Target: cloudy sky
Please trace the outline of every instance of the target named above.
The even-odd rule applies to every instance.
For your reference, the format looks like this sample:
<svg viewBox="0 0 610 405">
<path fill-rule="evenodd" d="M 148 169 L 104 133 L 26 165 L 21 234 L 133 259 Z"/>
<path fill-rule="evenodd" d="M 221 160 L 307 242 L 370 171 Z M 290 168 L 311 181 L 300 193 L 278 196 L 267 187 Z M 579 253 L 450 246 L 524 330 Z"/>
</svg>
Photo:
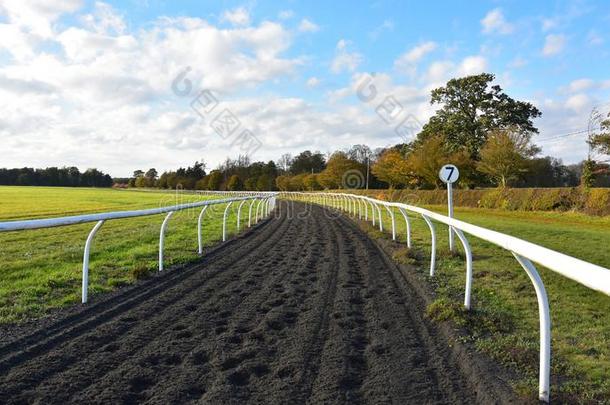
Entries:
<svg viewBox="0 0 610 405">
<path fill-rule="evenodd" d="M 161 171 L 203 159 L 212 167 L 247 150 L 255 160 L 277 159 L 283 153 L 295 153 L 307 148 L 326 152 L 361 142 L 377 148 L 401 142 L 435 112 L 429 101 L 429 91 L 454 76 L 490 72 L 496 74 L 496 80 L 511 96 L 534 103 L 544 114 L 536 123 L 541 133 L 536 139 L 545 154 L 555 155 L 572 164 L 587 155 L 584 135 L 593 106 L 605 111 L 610 108 L 610 5 L 604 1 L 489 1 L 485 2 L 327 1 L 181 1 L 135 0 L 96 2 L 81 0 L 0 0 L 0 149 L 3 167 L 74 165 L 82 168 L 97 167 L 116 176 L 128 175 L 134 170 L 155 167 Z M 382 107 L 392 103 L 392 114 L 384 116 Z"/>
</svg>

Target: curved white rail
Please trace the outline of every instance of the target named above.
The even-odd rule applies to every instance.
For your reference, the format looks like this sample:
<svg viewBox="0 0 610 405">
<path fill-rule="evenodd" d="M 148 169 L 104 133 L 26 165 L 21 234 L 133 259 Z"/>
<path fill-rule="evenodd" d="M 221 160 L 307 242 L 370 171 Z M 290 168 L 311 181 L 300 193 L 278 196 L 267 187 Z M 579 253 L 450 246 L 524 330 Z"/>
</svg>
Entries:
<svg viewBox="0 0 610 405">
<path fill-rule="evenodd" d="M 471 249 L 465 234 L 471 235 L 501 247 L 512 253 L 528 275 L 534 286 L 538 302 L 540 323 L 539 400 L 549 402 L 550 382 L 551 337 L 551 325 L 548 299 L 544 285 L 532 261 L 585 286 L 610 296 L 610 270 L 605 268 L 512 236 L 471 224 L 412 205 L 378 200 L 366 196 L 343 193 L 333 193 L 281 192 L 280 197 L 304 200 L 341 209 L 355 216 L 355 209 L 351 209 L 351 201 L 361 201 L 364 206 L 364 219 L 368 220 L 368 203 L 371 208 L 373 227 L 378 221 L 380 230 L 383 231 L 383 225 L 381 206 L 386 208 L 392 223 L 392 237 L 396 238 L 394 208 L 398 209 L 406 220 L 407 236 L 407 245 L 411 247 L 411 230 L 408 212 L 420 214 L 430 229 L 431 241 L 430 276 L 434 276 L 436 256 L 436 234 L 433 222 L 445 224 L 457 235 L 464 248 L 466 259 L 466 277 L 464 303 L 466 308 L 470 309 L 473 277 L 473 261 Z"/>
<path fill-rule="evenodd" d="M 111 220 L 166 214 L 160 230 L 159 241 L 159 271 L 163 271 L 164 267 L 163 261 L 166 230 L 170 219 L 175 212 L 189 209 L 203 207 L 198 217 L 198 254 L 203 255 L 202 223 L 204 214 L 209 206 L 227 204 L 223 216 L 222 239 L 226 241 L 227 231 L 227 212 L 232 203 L 240 201 L 240 206 L 247 201 L 251 201 L 251 207 L 256 201 L 263 202 L 269 206 L 274 206 L 277 193 L 269 192 L 259 192 L 253 193 L 245 192 L 236 197 L 210 200 L 151 209 L 112 212 L 44 219 L 17 221 L 0 222 L 0 232 L 18 231 L 66 226 L 85 223 L 96 222 L 96 224 L 89 234 L 86 241 L 83 254 L 82 283 L 82 304 L 87 303 L 88 297 L 89 262 L 91 247 L 94 237 L 105 222 Z M 205 192 L 201 194 L 224 195 L 236 195 Z M 239 232 L 239 223 L 241 210 L 238 210 L 237 226 Z M 249 216 L 249 227 L 252 220 Z M 257 214 L 256 223 L 259 218 Z"/>
</svg>

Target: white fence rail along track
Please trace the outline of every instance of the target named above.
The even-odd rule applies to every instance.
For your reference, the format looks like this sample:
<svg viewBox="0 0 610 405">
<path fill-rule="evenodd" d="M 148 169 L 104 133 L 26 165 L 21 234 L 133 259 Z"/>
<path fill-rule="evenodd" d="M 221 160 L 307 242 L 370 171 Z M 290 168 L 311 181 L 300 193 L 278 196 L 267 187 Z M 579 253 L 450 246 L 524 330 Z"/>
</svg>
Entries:
<svg viewBox="0 0 610 405">
<path fill-rule="evenodd" d="M 239 202 L 239 207 L 237 213 L 237 227 L 239 232 L 241 211 L 243 205 L 249 201 L 248 218 L 248 227 L 257 222 L 262 218 L 268 215 L 274 209 L 277 193 L 267 192 L 257 192 L 255 193 L 244 193 L 228 198 L 210 200 L 151 209 L 111 212 L 54 218 L 30 220 L 0 222 L 0 232 L 18 231 L 58 227 L 95 222 L 95 225 L 87 237 L 84 249 L 82 273 L 82 304 L 86 303 L 88 298 L 89 259 L 92 242 L 96 234 L 106 221 L 155 215 L 166 214 L 161 226 L 159 240 L 159 271 L 163 271 L 163 260 L 165 232 L 170 219 L 175 212 L 189 209 L 202 208 L 198 218 L 198 254 L 203 254 L 202 222 L 205 213 L 209 206 L 227 204 L 223 214 L 222 240 L 226 242 L 227 232 L 227 219 L 230 206 L 235 202 Z M 218 194 L 205 192 L 202 194 Z"/>
<path fill-rule="evenodd" d="M 545 287 L 533 262 L 537 263 L 587 287 L 610 296 L 610 270 L 602 267 L 526 241 L 518 238 L 461 221 L 415 206 L 399 203 L 378 200 L 364 196 L 344 193 L 333 193 L 281 192 L 280 197 L 325 205 L 344 211 L 360 219 L 369 220 L 369 210 L 373 225 L 378 224 L 380 231 L 383 231 L 383 213 L 389 216 L 392 226 L 392 239 L 396 240 L 396 208 L 406 223 L 407 245 L 411 248 L 411 235 L 410 214 L 420 215 L 428 226 L 431 234 L 430 276 L 434 277 L 436 257 L 436 241 L 435 222 L 447 225 L 458 237 L 464 249 L 466 260 L 466 273 L 464 306 L 470 310 L 473 276 L 473 259 L 471 249 L 465 234 L 468 234 L 496 245 L 511 252 L 530 278 L 535 290 L 538 302 L 540 330 L 539 386 L 539 400 L 549 402 L 550 384 L 551 332 L 550 311 Z"/>
</svg>

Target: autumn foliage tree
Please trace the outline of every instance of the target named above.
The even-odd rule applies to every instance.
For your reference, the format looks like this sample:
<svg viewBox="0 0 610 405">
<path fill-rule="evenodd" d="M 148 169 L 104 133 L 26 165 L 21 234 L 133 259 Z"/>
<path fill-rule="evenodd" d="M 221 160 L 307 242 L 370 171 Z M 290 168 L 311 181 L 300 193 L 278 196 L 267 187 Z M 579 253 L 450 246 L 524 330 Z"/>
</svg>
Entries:
<svg viewBox="0 0 610 405">
<path fill-rule="evenodd" d="M 448 145 L 442 136 L 433 136 L 412 148 L 407 157 L 407 164 L 415 177 L 419 180 L 420 186 L 427 187 L 433 186 L 438 188 L 440 181 L 438 174 L 443 165 L 450 163 L 459 167 L 460 171 L 460 182 L 465 185 L 468 185 L 472 178 L 473 164 L 470 158 L 469 151 L 465 148 L 461 148 L 454 150 Z"/>
<path fill-rule="evenodd" d="M 230 191 L 238 191 L 242 190 L 242 183 L 238 175 L 232 175 L 229 179 L 227 183 L 227 189 Z"/>
<path fill-rule="evenodd" d="M 497 182 L 498 185 L 504 188 L 510 180 L 516 179 L 518 176 L 526 171 L 528 159 L 539 152 L 539 148 L 531 144 L 529 134 L 513 127 L 512 128 L 497 130 L 488 135 L 488 139 L 481 150 L 481 158 L 477 165 L 478 170 L 488 175 Z"/>
<path fill-rule="evenodd" d="M 371 169 L 374 175 L 379 179 L 389 184 L 390 188 L 393 188 L 400 185 L 405 186 L 409 183 L 409 179 L 410 169 L 406 160 L 401 153 L 401 152 L 393 148 L 385 151 L 373 165 Z"/>
<path fill-rule="evenodd" d="M 325 170 L 318 175 L 318 181 L 324 188 L 331 189 L 346 188 L 344 181 L 346 175 L 352 171 L 363 173 L 363 168 L 361 163 L 349 158 L 345 152 L 334 152 L 328 160 Z"/>
</svg>

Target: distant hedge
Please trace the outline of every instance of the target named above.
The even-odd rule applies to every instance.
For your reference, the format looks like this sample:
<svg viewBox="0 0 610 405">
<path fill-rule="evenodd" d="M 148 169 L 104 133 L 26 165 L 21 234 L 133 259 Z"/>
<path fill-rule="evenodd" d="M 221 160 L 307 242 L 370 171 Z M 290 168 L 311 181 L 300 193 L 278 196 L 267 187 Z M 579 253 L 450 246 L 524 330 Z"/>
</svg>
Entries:
<svg viewBox="0 0 610 405">
<path fill-rule="evenodd" d="M 470 207 L 493 208 L 509 210 L 538 211 L 576 211 L 594 215 L 610 215 L 610 188 L 597 188 L 585 189 L 577 187 L 571 188 L 525 188 L 454 190 L 454 206 Z M 447 203 L 445 189 L 431 190 L 355 190 L 360 194 L 365 194 L 380 199 L 410 203 L 416 205 L 439 205 Z"/>
</svg>

